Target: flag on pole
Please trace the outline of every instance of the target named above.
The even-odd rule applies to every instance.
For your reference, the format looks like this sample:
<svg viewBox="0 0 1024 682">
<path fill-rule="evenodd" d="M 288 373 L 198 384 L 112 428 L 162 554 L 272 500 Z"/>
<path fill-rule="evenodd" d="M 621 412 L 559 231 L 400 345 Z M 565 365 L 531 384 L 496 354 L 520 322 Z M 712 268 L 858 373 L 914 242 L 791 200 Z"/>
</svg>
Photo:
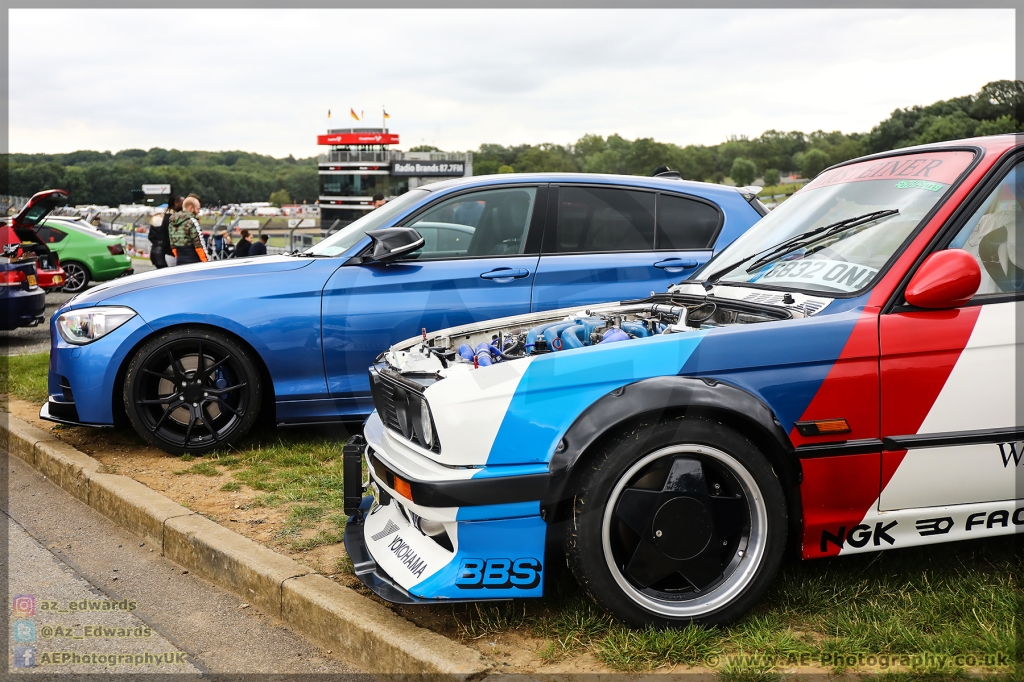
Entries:
<svg viewBox="0 0 1024 682">
<path fill-rule="evenodd" d="M 384 109 L 383 115 L 385 119 L 389 119 L 390 117 L 390 115 Z"/>
<path fill-rule="evenodd" d="M 350 114 L 352 118 L 358 121 L 360 118 L 352 108 L 350 108 Z"/>
<path fill-rule="evenodd" d="M 327 116 L 329 120 L 331 117 L 331 111 L 329 108 Z"/>
</svg>

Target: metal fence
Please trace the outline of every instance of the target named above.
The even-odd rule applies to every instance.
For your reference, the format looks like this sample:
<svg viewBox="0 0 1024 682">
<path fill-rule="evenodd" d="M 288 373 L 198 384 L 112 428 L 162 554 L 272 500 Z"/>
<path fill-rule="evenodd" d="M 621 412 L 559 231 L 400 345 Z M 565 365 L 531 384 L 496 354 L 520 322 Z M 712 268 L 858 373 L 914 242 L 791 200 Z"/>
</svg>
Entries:
<svg viewBox="0 0 1024 682">
<path fill-rule="evenodd" d="M 0 209 L 4 215 L 20 210 L 27 204 L 29 197 L 25 197 L 10 195 L 0 195 Z"/>
<path fill-rule="evenodd" d="M 227 243 L 223 236 L 228 234 L 233 245 L 238 243 L 241 229 L 248 229 L 254 242 L 266 233 L 269 239 L 267 250 L 272 254 L 291 253 L 309 248 L 342 227 L 340 220 L 322 221 L 317 218 L 304 218 L 272 217 L 265 220 L 257 220 L 251 217 L 219 216 L 211 223 L 204 218 L 201 225 L 208 242 L 214 245 Z M 150 249 L 148 238 L 151 216 L 125 216 L 117 214 L 101 218 L 96 226 L 104 232 L 125 236 L 127 244 L 134 254 L 148 254 Z M 210 257 L 215 260 L 228 256 L 231 248 L 211 249 Z"/>
</svg>

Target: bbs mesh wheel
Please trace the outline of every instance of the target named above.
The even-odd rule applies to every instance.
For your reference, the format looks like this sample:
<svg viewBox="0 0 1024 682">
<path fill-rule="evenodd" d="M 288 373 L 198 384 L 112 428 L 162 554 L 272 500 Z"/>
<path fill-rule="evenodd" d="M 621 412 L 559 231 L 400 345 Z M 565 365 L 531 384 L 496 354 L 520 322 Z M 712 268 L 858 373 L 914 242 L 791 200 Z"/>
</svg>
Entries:
<svg viewBox="0 0 1024 682">
<path fill-rule="evenodd" d="M 786 545 L 787 515 L 782 487 L 766 458 L 743 436 L 706 418 L 680 418 L 633 430 L 613 439 L 587 464 L 577 489 L 567 530 L 566 545 L 569 564 L 579 583 L 599 605 L 630 626 L 680 626 L 691 622 L 710 625 L 728 622 L 743 614 L 761 597 L 778 569 Z"/>
<path fill-rule="evenodd" d="M 135 430 L 150 443 L 172 454 L 200 454 L 234 443 L 250 429 L 256 418 L 262 400 L 262 379 L 250 353 L 227 335 L 206 329 L 182 328 L 163 333 L 145 344 L 132 359 L 125 376 L 124 395 L 126 411 Z"/>
</svg>

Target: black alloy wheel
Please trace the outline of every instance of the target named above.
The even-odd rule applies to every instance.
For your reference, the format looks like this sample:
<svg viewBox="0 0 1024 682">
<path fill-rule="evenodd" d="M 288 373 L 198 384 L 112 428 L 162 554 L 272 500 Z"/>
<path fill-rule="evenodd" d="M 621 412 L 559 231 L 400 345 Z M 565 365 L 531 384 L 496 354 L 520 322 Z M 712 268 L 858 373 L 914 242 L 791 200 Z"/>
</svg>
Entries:
<svg viewBox="0 0 1024 682">
<path fill-rule="evenodd" d="M 72 261 L 61 263 L 65 273 L 65 283 L 62 290 L 71 293 L 78 293 L 84 290 L 87 286 L 91 279 L 91 274 L 89 270 L 85 265 Z"/>
<path fill-rule="evenodd" d="M 679 626 L 688 623 L 721 624 L 742 615 L 764 592 L 778 568 L 785 547 L 787 527 L 785 499 L 780 484 L 767 460 L 749 441 L 729 429 L 704 418 L 683 418 L 646 426 L 614 439 L 587 464 L 577 491 L 565 539 L 570 566 L 580 583 L 597 603 L 630 626 Z"/>
<path fill-rule="evenodd" d="M 184 328 L 164 333 L 144 345 L 132 360 L 125 377 L 124 396 L 126 410 L 135 430 L 150 443 L 172 454 L 200 454 L 234 443 L 251 428 L 261 404 L 262 384 L 260 374 L 246 349 L 226 335 L 209 330 Z"/>
</svg>

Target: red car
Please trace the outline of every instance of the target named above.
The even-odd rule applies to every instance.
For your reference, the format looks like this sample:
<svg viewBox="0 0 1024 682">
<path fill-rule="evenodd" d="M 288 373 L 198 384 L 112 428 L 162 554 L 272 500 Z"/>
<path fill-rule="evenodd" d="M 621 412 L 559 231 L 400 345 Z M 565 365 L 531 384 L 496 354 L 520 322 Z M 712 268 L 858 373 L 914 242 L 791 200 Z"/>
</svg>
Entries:
<svg viewBox="0 0 1024 682">
<path fill-rule="evenodd" d="M 58 255 L 50 250 L 48 246 L 38 237 L 33 228 L 40 222 L 54 209 L 65 204 L 69 195 L 65 190 L 45 190 L 34 195 L 20 212 L 11 218 L 0 219 L 0 247 L 3 251 L 3 255 L 13 262 L 28 261 L 35 261 L 38 286 L 45 291 L 63 288 L 66 279 Z"/>
</svg>

